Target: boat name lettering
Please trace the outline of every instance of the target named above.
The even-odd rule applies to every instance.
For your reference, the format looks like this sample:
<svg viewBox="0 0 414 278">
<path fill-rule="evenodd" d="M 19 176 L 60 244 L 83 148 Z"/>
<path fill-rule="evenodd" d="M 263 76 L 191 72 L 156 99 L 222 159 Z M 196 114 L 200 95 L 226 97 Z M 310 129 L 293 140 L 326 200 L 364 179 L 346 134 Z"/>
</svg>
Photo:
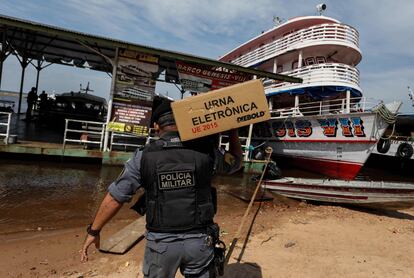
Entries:
<svg viewBox="0 0 414 278">
<path fill-rule="evenodd" d="M 192 124 L 195 126 L 213 121 L 231 117 L 237 115 L 252 111 L 258 109 L 257 105 L 253 102 L 249 103 L 251 104 L 246 103 L 241 105 L 230 107 L 227 106 L 223 109 L 216 111 L 192 118 Z M 225 97 L 222 101 L 214 102 L 214 100 L 207 102 L 210 104 L 204 103 L 205 107 L 212 107 L 209 105 L 213 105 L 213 107 L 221 107 L 225 103 L 230 104 L 234 104 L 233 98 L 228 97 L 226 101 Z M 243 121 L 247 121 L 245 117 L 249 116 L 251 120 L 252 119 L 264 116 L 265 113 L 262 111 L 246 115 L 241 116 L 236 120 L 239 122 Z"/>
<path fill-rule="evenodd" d="M 355 137 L 353 136 L 361 137 L 365 137 L 364 128 L 361 118 L 357 117 L 353 118 L 339 118 L 338 120 L 334 119 L 323 119 L 318 121 L 321 126 L 323 130 L 323 134 L 328 137 L 336 137 L 338 127 L 337 126 L 338 122 L 339 122 L 342 131 L 342 135 L 346 137 Z"/>
<path fill-rule="evenodd" d="M 270 122 L 261 123 L 260 125 L 256 125 L 253 131 L 255 137 L 276 137 L 280 138 L 285 136 L 292 137 L 308 137 L 312 135 L 313 129 L 311 121 L 307 120 L 297 120 L 296 122 L 290 121 L 281 122 L 281 121 Z M 317 119 L 323 131 L 323 134 L 328 137 L 337 137 L 338 124 L 339 122 L 343 137 L 349 137 L 365 137 L 363 122 L 359 117 L 353 118 L 343 118 L 335 119 L 337 118 Z"/>
<path fill-rule="evenodd" d="M 323 130 L 323 134 L 328 137 L 336 137 L 337 131 L 337 119 L 335 118 L 330 118 L 328 119 L 318 119 L 318 121 L 320 125 Z"/>
<path fill-rule="evenodd" d="M 290 137 L 309 137 L 312 133 L 312 125 L 310 121 L 306 120 L 299 120 L 294 123 L 290 121 L 286 121 L 285 123 L 279 122 L 273 122 L 272 127 L 275 131 L 275 136 L 278 137 L 282 137 L 286 136 L 286 134 Z"/>
</svg>

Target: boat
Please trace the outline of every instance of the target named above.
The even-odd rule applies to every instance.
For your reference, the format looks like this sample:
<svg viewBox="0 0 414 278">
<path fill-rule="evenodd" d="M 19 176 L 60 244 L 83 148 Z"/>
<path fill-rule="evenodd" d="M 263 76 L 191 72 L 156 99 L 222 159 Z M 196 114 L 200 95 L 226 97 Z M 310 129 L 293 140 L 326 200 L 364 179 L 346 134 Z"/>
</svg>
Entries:
<svg viewBox="0 0 414 278">
<path fill-rule="evenodd" d="M 4 100 L 0 100 L 0 112 L 14 113 L 15 102 L 14 101 Z"/>
<path fill-rule="evenodd" d="M 351 181 L 328 179 L 310 179 L 286 177 L 281 179 L 271 180 L 264 180 L 260 187 L 270 190 L 275 193 L 288 197 L 296 199 L 324 202 L 343 204 L 350 204 L 381 208 L 398 209 L 408 208 L 414 206 L 414 184 L 401 182 L 375 181 L 363 181 L 355 180 Z"/>
<path fill-rule="evenodd" d="M 87 88 L 76 92 L 68 92 L 55 95 L 55 98 L 49 97 L 44 103 L 40 103 L 36 111 L 41 122 L 46 124 L 62 126 L 66 119 L 70 119 L 90 121 L 101 122 L 105 121 L 107 109 L 107 103 L 105 98 L 99 97 L 88 93 L 89 91 L 89 83 Z"/>
<path fill-rule="evenodd" d="M 321 15 L 296 17 L 283 23 L 277 21 L 274 27 L 237 47 L 220 58 L 221 61 L 301 78 L 303 83 L 292 83 L 269 80 L 264 80 L 265 91 L 272 117 L 269 121 L 254 125 L 250 133 L 251 145 L 255 148 L 264 144 L 272 146 L 274 159 L 283 165 L 289 164 L 330 177 L 344 179 L 354 179 L 374 149 L 376 144 L 390 123 L 394 120 L 401 103 L 395 102 L 384 105 L 381 101 L 369 99 L 363 96 L 359 83 L 359 72 L 356 67 L 363 57 L 359 47 L 359 34 L 356 29 L 335 19 Z M 320 11 L 327 7 L 318 5 Z"/>
</svg>

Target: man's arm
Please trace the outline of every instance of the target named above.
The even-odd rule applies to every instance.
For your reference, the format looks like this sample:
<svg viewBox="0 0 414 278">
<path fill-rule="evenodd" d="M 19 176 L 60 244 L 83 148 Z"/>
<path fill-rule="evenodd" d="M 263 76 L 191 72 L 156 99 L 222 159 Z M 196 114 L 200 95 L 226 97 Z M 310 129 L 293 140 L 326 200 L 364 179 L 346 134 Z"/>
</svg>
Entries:
<svg viewBox="0 0 414 278">
<path fill-rule="evenodd" d="M 119 211 L 123 204 L 117 201 L 108 193 L 103 200 L 91 225 L 91 229 L 95 231 L 100 231 L 109 220 Z M 88 234 L 81 251 L 81 261 L 84 262 L 88 260 L 88 249 L 91 244 L 95 244 L 96 248 L 99 249 L 100 242 L 100 238 L 99 234 L 95 236 Z"/>
<path fill-rule="evenodd" d="M 90 245 L 95 244 L 96 248 L 99 248 L 100 241 L 99 232 L 104 226 L 119 210 L 125 202 L 129 202 L 141 184 L 140 169 L 140 163 L 142 152 L 138 150 L 131 159 L 126 163 L 123 171 L 116 181 L 109 186 L 107 195 L 106 195 L 101 204 L 91 225 L 91 230 L 98 231 L 97 235 L 88 234 L 82 249 L 81 252 L 81 261 L 87 261 L 88 259 L 87 252 Z"/>
</svg>

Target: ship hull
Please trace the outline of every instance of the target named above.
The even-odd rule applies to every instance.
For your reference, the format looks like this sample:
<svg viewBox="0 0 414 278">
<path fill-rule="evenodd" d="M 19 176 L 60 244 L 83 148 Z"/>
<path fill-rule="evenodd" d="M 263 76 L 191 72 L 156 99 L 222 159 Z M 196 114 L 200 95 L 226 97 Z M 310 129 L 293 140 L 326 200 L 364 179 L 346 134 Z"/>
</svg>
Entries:
<svg viewBox="0 0 414 278">
<path fill-rule="evenodd" d="M 384 132 L 388 125 L 380 116 L 373 112 L 344 114 L 321 116 L 312 116 L 283 119 L 273 119 L 254 128 L 252 139 L 253 145 L 271 146 L 273 150 L 272 156 L 283 165 L 287 164 L 324 175 L 330 177 L 350 180 L 354 179 L 374 149 L 378 140 Z"/>
</svg>

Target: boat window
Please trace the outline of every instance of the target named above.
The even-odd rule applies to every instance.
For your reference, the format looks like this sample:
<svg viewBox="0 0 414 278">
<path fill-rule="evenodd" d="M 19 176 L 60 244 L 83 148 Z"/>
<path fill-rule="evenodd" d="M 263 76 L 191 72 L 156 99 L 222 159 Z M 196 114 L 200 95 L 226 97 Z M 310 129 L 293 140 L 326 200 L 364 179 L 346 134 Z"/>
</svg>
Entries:
<svg viewBox="0 0 414 278">
<path fill-rule="evenodd" d="M 325 57 L 321 56 L 317 56 L 319 57 L 316 57 L 316 62 L 317 64 L 321 64 L 326 63 L 326 61 Z"/>
<path fill-rule="evenodd" d="M 309 57 L 305 59 L 305 63 L 307 66 L 315 64 L 315 60 L 314 57 Z"/>
<path fill-rule="evenodd" d="M 296 61 L 293 61 L 291 66 L 293 71 L 294 68 L 295 69 L 299 68 L 298 67 L 298 60 L 294 60 Z"/>
<path fill-rule="evenodd" d="M 277 66 L 277 70 L 276 73 L 280 73 L 283 72 L 283 67 L 284 66 L 281 65 Z"/>
</svg>

